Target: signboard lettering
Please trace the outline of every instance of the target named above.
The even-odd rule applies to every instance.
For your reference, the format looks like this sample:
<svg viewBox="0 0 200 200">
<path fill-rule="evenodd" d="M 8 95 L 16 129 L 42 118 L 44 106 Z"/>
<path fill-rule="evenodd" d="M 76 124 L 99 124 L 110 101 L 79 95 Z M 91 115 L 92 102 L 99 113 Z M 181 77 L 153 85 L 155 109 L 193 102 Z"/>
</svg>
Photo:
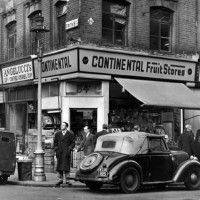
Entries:
<svg viewBox="0 0 200 200">
<path fill-rule="evenodd" d="M 139 55 L 124 54 L 109 52 L 104 53 L 103 51 L 89 51 L 84 49 L 80 51 L 80 61 L 82 61 L 80 64 L 80 70 L 83 71 L 98 73 L 117 75 L 137 76 L 144 77 L 162 79 L 166 79 L 186 81 L 194 81 L 195 75 L 195 69 L 196 63 L 191 61 L 178 60 L 172 59 L 167 59 L 160 57 L 141 56 Z"/>
<path fill-rule="evenodd" d="M 33 71 L 32 62 L 28 62 L 26 63 L 25 63 L 18 65 L 2 68 L 2 72 L 3 84 L 5 84 L 17 82 L 22 81 L 29 80 L 33 79 Z"/>
<path fill-rule="evenodd" d="M 74 28 L 78 26 L 78 18 L 67 22 L 66 21 L 65 28 L 67 30 Z"/>
<path fill-rule="evenodd" d="M 72 49 L 74 50 L 60 52 L 56 52 L 53 54 L 46 56 L 43 57 L 41 66 L 42 68 L 42 77 L 48 77 L 58 75 L 62 75 L 67 74 L 72 72 L 76 72 L 78 68 L 77 59 L 77 51 L 76 49 Z M 35 73 L 36 79 L 38 76 L 38 67 L 39 67 L 37 59 L 34 60 Z"/>
</svg>

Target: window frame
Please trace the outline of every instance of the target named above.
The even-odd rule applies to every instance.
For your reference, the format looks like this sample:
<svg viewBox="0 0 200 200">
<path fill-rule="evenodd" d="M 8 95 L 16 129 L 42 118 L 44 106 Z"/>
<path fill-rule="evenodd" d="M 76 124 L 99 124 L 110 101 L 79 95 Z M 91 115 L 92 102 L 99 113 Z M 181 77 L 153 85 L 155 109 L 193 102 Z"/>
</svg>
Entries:
<svg viewBox="0 0 200 200">
<path fill-rule="evenodd" d="M 149 149 L 151 153 L 165 153 L 169 151 L 169 149 L 168 149 L 166 144 L 163 138 L 159 137 L 148 137 L 148 149 Z M 160 140 L 160 147 L 164 148 L 161 150 L 155 150 L 157 149 L 153 150 L 152 151 L 151 142 L 151 141 L 155 140 L 153 141 L 158 140 Z M 161 144 L 162 142 L 162 146 Z"/>
<path fill-rule="evenodd" d="M 7 28 L 7 46 L 8 50 L 7 48 L 8 57 L 9 61 L 11 59 L 14 59 L 16 56 L 16 51 L 17 47 L 16 49 L 17 37 L 17 29 L 16 24 L 17 26 L 16 22 L 14 23 L 9 24 L 6 28 Z M 11 49 L 10 45 L 11 46 L 10 44 L 11 40 L 15 40 L 13 42 L 13 46 Z M 11 53 L 12 52 L 14 53 Z"/>
<path fill-rule="evenodd" d="M 172 41 L 173 23 L 173 11 L 167 8 L 163 7 L 151 7 L 150 10 L 150 49 L 155 51 L 166 52 L 172 52 Z M 165 13 L 169 14 L 169 18 L 170 18 L 168 22 L 165 22 L 161 20 L 163 19 L 156 19 L 152 18 L 152 12 L 157 10 Z M 162 26 L 164 25 L 168 25 L 169 27 L 169 36 L 167 37 L 162 36 Z M 152 35 L 151 33 L 152 27 L 151 29 L 152 23 L 152 22 L 158 26 L 158 35 Z M 162 49 L 162 40 L 164 39 L 168 39 L 169 43 L 169 45 L 168 50 Z M 158 49 L 155 49 L 151 48 L 152 44 L 152 38 L 156 38 L 158 43 Z"/>
<path fill-rule="evenodd" d="M 103 32 L 104 30 L 108 30 L 112 31 L 112 44 L 114 44 L 119 45 L 116 41 L 116 31 L 120 31 L 116 29 L 116 24 L 115 26 L 116 19 L 121 19 L 125 20 L 125 23 L 122 37 L 122 41 L 120 45 L 123 46 L 126 45 L 127 41 L 127 33 L 128 27 L 129 9 L 129 5 L 128 3 L 115 1 L 109 0 L 103 0 L 102 3 L 102 39 L 104 40 L 103 36 Z M 103 8 L 104 7 L 103 4 L 109 2 L 110 2 L 110 5 L 120 5 L 126 7 L 126 11 L 125 16 L 110 12 L 104 11 Z M 112 20 L 112 28 L 108 28 L 103 25 L 103 19 L 105 15 L 109 15 Z"/>
</svg>

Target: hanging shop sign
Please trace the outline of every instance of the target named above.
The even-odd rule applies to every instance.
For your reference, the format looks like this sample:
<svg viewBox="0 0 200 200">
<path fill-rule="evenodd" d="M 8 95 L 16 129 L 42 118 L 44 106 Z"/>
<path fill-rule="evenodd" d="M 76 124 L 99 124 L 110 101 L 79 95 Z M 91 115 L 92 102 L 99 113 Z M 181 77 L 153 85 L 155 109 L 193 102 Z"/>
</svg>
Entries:
<svg viewBox="0 0 200 200">
<path fill-rule="evenodd" d="M 57 52 L 53 54 L 43 57 L 41 66 L 42 68 L 42 77 L 46 77 L 65 74 L 71 73 L 77 71 L 78 67 L 77 62 L 77 50 L 75 49 L 73 50 L 72 50 L 61 52 Z M 38 76 L 38 60 L 36 59 L 34 61 L 35 73 L 36 79 Z"/>
<path fill-rule="evenodd" d="M 195 81 L 195 74 L 196 62 L 166 58 L 161 57 L 157 57 L 142 55 L 138 55 L 116 51 L 107 51 L 91 49 L 80 49 L 80 71 L 98 73 L 104 74 L 119 75 L 131 76 L 138 77 L 145 77 L 159 79 L 164 79 L 182 81 Z"/>
<path fill-rule="evenodd" d="M 34 78 L 32 62 L 28 62 L 21 64 L 7 67 L 3 68 L 2 69 L 2 78 L 3 84 L 6 84 L 18 82 L 22 81 L 31 80 Z"/>
</svg>

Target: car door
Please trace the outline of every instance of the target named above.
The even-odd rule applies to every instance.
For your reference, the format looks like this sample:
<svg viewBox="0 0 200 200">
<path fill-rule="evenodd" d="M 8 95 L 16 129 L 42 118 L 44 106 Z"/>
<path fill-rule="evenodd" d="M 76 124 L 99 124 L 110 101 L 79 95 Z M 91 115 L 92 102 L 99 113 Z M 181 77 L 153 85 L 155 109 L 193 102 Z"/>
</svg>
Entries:
<svg viewBox="0 0 200 200">
<path fill-rule="evenodd" d="M 165 143 L 164 138 L 160 137 L 149 137 L 148 140 L 149 149 L 150 167 L 149 181 L 152 182 L 168 181 L 172 180 L 173 171 L 173 167 L 172 156 L 170 152 Z"/>
</svg>

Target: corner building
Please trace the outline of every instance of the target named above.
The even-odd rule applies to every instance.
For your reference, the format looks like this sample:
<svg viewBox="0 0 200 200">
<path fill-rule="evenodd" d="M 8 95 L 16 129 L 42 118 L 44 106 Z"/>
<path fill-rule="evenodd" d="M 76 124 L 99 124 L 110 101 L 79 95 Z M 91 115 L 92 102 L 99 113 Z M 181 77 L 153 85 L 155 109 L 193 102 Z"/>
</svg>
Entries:
<svg viewBox="0 0 200 200">
<path fill-rule="evenodd" d="M 199 119 L 199 113 L 200 103 L 198 95 L 199 91 L 199 59 L 200 40 L 199 36 L 200 24 L 200 5 L 198 0 L 190 2 L 186 0 L 100 0 L 25 0 L 12 0 L 0 3 L 0 23 L 1 27 L 0 38 L 0 64 L 2 76 L 0 106 L 2 107 L 0 115 L 0 125 L 4 128 L 15 131 L 18 141 L 18 151 L 23 153 L 29 150 L 33 152 L 36 143 L 37 131 L 36 123 L 37 117 L 37 94 L 38 60 L 31 55 L 37 54 L 37 45 L 38 41 L 43 47 L 42 74 L 42 96 L 43 136 L 44 146 L 50 155 L 54 128 L 59 127 L 62 121 L 69 122 L 70 127 L 78 137 L 81 133 L 84 124 L 89 124 L 94 132 L 99 131 L 104 123 L 110 124 L 112 131 L 123 130 L 132 130 L 135 125 L 140 125 L 142 130 L 153 132 L 156 126 L 163 127 L 172 142 L 176 142 L 183 129 L 184 123 L 191 123 L 195 132 L 200 128 Z M 44 26 L 51 31 L 43 35 L 37 35 L 30 31 L 35 22 L 34 18 L 39 15 L 44 17 Z M 51 170 L 53 161 L 47 157 L 46 166 Z"/>
</svg>

